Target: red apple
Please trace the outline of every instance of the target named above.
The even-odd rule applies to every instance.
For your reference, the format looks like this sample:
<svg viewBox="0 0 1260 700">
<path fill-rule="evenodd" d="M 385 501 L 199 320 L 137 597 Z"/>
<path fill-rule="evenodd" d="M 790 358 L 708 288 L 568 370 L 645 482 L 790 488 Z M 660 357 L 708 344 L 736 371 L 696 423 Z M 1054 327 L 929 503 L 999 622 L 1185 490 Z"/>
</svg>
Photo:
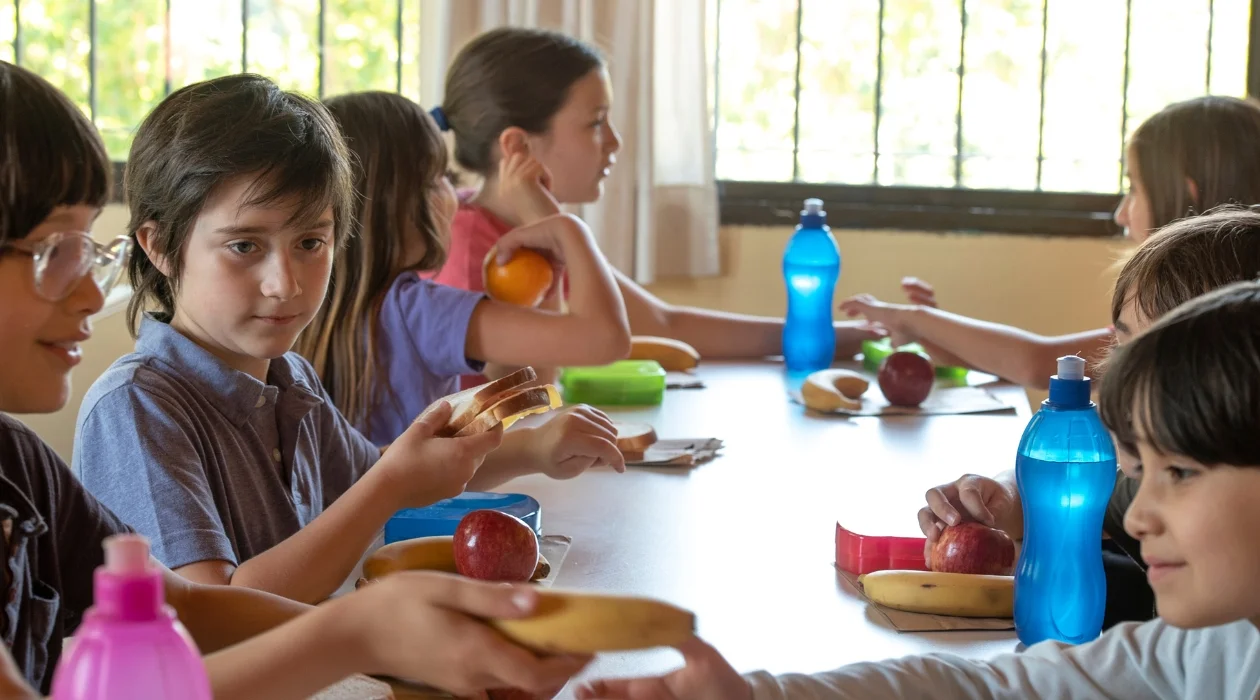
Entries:
<svg viewBox="0 0 1260 700">
<path fill-rule="evenodd" d="M 1009 536 L 1001 530 L 989 527 L 977 522 L 966 522 L 946 527 L 933 547 L 930 566 L 931 570 L 939 572 L 997 575 L 1012 575 L 1015 563 L 1015 544 Z"/>
<path fill-rule="evenodd" d="M 520 519 L 508 514 L 492 510 L 479 510 L 468 513 L 461 520 L 452 539 L 456 569 L 461 575 L 481 580 L 507 582 L 529 582 L 539 562 L 539 547 L 537 537 L 531 528 Z"/>
<path fill-rule="evenodd" d="M 889 403 L 896 406 L 917 407 L 925 400 L 931 391 L 935 381 L 935 371 L 930 361 L 916 353 L 899 351 L 891 354 L 884 360 L 878 373 L 878 384 Z"/>
</svg>

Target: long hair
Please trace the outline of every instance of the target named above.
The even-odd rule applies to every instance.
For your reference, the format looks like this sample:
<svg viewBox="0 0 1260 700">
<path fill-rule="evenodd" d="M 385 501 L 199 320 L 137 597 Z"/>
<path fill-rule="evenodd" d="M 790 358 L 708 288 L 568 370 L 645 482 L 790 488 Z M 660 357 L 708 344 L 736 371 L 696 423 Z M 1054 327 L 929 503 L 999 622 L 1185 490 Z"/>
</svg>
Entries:
<svg viewBox="0 0 1260 700">
<path fill-rule="evenodd" d="M 447 168 L 446 147 L 434 122 L 419 105 L 399 95 L 386 92 L 361 92 L 328 99 L 326 105 L 341 129 L 356 165 L 354 178 L 355 204 L 352 217 L 357 235 L 351 236 L 334 265 L 328 298 L 297 342 L 297 348 L 313 365 L 338 408 L 354 425 L 367 425 L 374 407 L 394 398 L 392 389 L 378 378 L 383 374 L 383 363 L 378 354 L 381 304 L 392 282 L 403 272 L 438 269 L 445 260 L 445 233 L 450 223 L 436 221 L 429 202 Z M 423 251 L 419 262 L 407 263 L 407 240 L 418 232 Z"/>
</svg>

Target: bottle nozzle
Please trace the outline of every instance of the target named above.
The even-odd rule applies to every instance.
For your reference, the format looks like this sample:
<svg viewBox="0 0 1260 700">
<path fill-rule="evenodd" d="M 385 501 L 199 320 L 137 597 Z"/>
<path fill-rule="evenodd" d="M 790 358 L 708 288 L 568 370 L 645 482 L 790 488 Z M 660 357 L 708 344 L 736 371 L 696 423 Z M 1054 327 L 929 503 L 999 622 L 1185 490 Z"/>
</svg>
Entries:
<svg viewBox="0 0 1260 700">
<path fill-rule="evenodd" d="M 804 199 L 804 214 L 813 215 L 821 214 L 823 211 L 823 200 L 815 198 Z"/>
<path fill-rule="evenodd" d="M 1084 359 L 1075 355 L 1061 357 L 1057 361 L 1057 375 L 1060 380 L 1079 381 L 1084 380 L 1086 363 Z"/>
<path fill-rule="evenodd" d="M 107 537 L 103 544 L 105 551 L 105 567 L 110 573 L 120 575 L 133 575 L 145 572 L 149 564 L 150 549 L 148 540 L 144 536 L 133 534 L 125 534 Z"/>
</svg>

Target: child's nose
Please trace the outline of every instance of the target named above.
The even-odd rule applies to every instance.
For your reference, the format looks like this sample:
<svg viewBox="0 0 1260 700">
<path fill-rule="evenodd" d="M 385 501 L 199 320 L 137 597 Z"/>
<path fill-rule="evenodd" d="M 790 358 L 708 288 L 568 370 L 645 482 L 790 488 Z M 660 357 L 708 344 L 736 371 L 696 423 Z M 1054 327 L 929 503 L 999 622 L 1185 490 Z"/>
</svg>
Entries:
<svg viewBox="0 0 1260 700">
<path fill-rule="evenodd" d="M 268 268 L 262 283 L 262 291 L 265 296 L 285 300 L 293 298 L 301 293 L 301 288 L 294 271 L 294 266 L 288 255 L 276 255 Z"/>
<path fill-rule="evenodd" d="M 1126 228 L 1130 225 L 1128 211 L 1128 207 L 1130 200 L 1130 195 L 1126 194 L 1123 198 L 1113 214 L 1113 218 L 1116 224 L 1121 227 Z"/>
</svg>

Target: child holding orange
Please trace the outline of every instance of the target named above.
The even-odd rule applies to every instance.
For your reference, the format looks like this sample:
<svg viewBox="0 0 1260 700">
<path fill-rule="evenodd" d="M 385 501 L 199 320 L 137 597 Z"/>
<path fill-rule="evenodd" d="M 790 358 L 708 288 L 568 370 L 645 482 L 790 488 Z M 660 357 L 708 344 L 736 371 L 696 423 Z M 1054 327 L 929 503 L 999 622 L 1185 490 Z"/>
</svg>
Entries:
<svg viewBox="0 0 1260 700">
<path fill-rule="evenodd" d="M 482 177 L 485 183 L 470 200 L 461 204 L 452 222 L 450 256 L 435 280 L 462 289 L 481 290 L 481 260 L 512 228 L 556 214 L 558 204 L 590 203 L 599 200 L 622 141 L 610 118 L 612 97 L 606 62 L 592 46 L 557 32 L 505 27 L 480 35 L 461 50 L 448 71 L 443 106 L 434 110 L 439 126 L 455 133 L 455 159 L 461 167 Z M 618 271 L 613 272 L 624 302 L 632 333 L 681 339 L 707 358 L 759 358 L 780 354 L 784 319 L 752 316 L 667 304 Z M 543 167 L 536 175 L 554 197 L 508 196 L 500 186 L 501 160 L 528 155 Z M 861 341 L 879 335 L 850 322 L 835 323 L 837 358 L 850 358 L 859 350 Z"/>
</svg>

